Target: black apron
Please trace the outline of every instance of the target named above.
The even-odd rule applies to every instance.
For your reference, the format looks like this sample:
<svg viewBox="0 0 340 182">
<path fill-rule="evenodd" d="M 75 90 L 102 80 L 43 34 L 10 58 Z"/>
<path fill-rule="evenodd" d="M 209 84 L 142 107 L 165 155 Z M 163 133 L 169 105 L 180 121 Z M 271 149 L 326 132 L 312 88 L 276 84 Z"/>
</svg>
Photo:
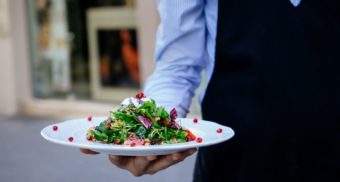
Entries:
<svg viewBox="0 0 340 182">
<path fill-rule="evenodd" d="M 236 134 L 234 138 L 222 144 L 201 148 L 197 158 L 194 177 L 194 182 L 280 182 L 284 181 L 291 182 L 297 181 L 316 182 L 340 182 L 340 0 L 303 0 L 299 6 L 295 7 L 287 0 L 219 0 L 218 25 L 216 43 L 216 60 L 214 72 L 202 104 L 203 119 L 214 121 L 233 128 Z"/>
</svg>

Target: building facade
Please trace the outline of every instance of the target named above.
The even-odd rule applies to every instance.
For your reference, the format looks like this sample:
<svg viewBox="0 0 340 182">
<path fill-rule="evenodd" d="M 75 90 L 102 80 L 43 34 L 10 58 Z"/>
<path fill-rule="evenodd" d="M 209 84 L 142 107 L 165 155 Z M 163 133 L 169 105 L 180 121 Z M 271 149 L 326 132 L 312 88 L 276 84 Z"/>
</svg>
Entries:
<svg viewBox="0 0 340 182">
<path fill-rule="evenodd" d="M 93 1 L 71 0 L 0 0 L 0 82 L 1 86 L 0 97 L 0 115 L 13 115 L 22 113 L 48 116 L 83 115 L 87 114 L 96 115 L 105 114 L 124 98 L 141 90 L 145 80 L 154 68 L 154 49 L 156 29 L 159 21 L 154 0 L 141 1 L 123 0 L 107 0 Z"/>
</svg>

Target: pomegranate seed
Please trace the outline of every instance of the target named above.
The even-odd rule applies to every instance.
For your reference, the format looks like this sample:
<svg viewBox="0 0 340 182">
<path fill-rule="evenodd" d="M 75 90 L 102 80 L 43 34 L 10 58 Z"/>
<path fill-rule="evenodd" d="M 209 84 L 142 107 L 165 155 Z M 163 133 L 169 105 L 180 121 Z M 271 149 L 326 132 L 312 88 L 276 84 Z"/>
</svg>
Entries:
<svg viewBox="0 0 340 182">
<path fill-rule="evenodd" d="M 53 131 L 57 131 L 58 130 L 58 126 L 53 126 Z"/>
<path fill-rule="evenodd" d="M 196 140 L 197 143 L 201 143 L 203 139 L 200 137 L 199 136 Z"/>
<path fill-rule="evenodd" d="M 73 137 L 69 137 L 68 140 L 69 142 L 73 142 L 74 138 Z"/>
<path fill-rule="evenodd" d="M 218 133 L 222 133 L 223 130 L 220 128 L 219 128 L 215 131 Z"/>
<path fill-rule="evenodd" d="M 88 116 L 88 118 L 87 118 L 90 123 L 92 120 L 92 116 Z"/>
<path fill-rule="evenodd" d="M 92 141 L 93 140 L 93 136 L 91 135 L 87 137 L 87 140 Z"/>
<path fill-rule="evenodd" d="M 198 119 L 196 118 L 194 118 L 193 122 L 196 123 L 198 123 Z"/>
<path fill-rule="evenodd" d="M 131 147 L 135 147 L 136 145 L 135 141 L 134 143 L 133 141 L 130 145 Z"/>
<path fill-rule="evenodd" d="M 145 93 L 138 93 L 138 95 L 137 93 L 135 97 L 138 99 L 141 99 L 147 97 L 143 94 Z"/>
</svg>

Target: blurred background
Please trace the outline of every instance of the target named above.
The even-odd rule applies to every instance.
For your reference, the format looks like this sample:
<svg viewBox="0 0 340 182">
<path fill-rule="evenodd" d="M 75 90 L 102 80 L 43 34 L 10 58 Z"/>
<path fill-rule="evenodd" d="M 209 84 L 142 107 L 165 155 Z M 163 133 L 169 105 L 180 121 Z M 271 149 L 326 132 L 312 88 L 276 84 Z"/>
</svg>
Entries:
<svg viewBox="0 0 340 182">
<path fill-rule="evenodd" d="M 105 155 L 87 156 L 79 153 L 77 149 L 65 147 L 49 143 L 40 136 L 40 130 L 47 125 L 73 118 L 107 115 L 123 98 L 133 95 L 142 90 L 144 82 L 154 69 L 154 57 L 155 36 L 159 19 L 156 8 L 155 0 L 59 0 L 0 0 L 0 135 L 1 148 L 0 153 L 0 182 L 73 181 L 108 181 L 123 182 L 146 181 L 150 182 L 157 181 L 167 182 L 174 181 L 182 182 L 191 181 L 195 156 L 191 157 L 185 161 L 155 175 L 136 178 L 126 172 L 111 165 Z M 199 103 L 194 98 L 189 117 L 200 117 Z"/>
</svg>

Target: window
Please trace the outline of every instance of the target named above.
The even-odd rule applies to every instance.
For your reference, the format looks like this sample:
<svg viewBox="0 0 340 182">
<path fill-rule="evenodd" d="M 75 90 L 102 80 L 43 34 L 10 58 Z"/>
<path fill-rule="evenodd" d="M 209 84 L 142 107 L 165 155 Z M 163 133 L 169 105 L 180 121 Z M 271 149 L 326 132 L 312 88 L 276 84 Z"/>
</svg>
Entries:
<svg viewBox="0 0 340 182">
<path fill-rule="evenodd" d="M 34 97 L 39 98 L 97 100 L 106 101 L 119 101 L 123 98 L 137 92 L 141 85 L 140 58 L 138 46 L 138 29 L 135 12 L 136 6 L 134 0 L 29 0 L 30 22 L 32 65 L 32 76 Z"/>
</svg>

